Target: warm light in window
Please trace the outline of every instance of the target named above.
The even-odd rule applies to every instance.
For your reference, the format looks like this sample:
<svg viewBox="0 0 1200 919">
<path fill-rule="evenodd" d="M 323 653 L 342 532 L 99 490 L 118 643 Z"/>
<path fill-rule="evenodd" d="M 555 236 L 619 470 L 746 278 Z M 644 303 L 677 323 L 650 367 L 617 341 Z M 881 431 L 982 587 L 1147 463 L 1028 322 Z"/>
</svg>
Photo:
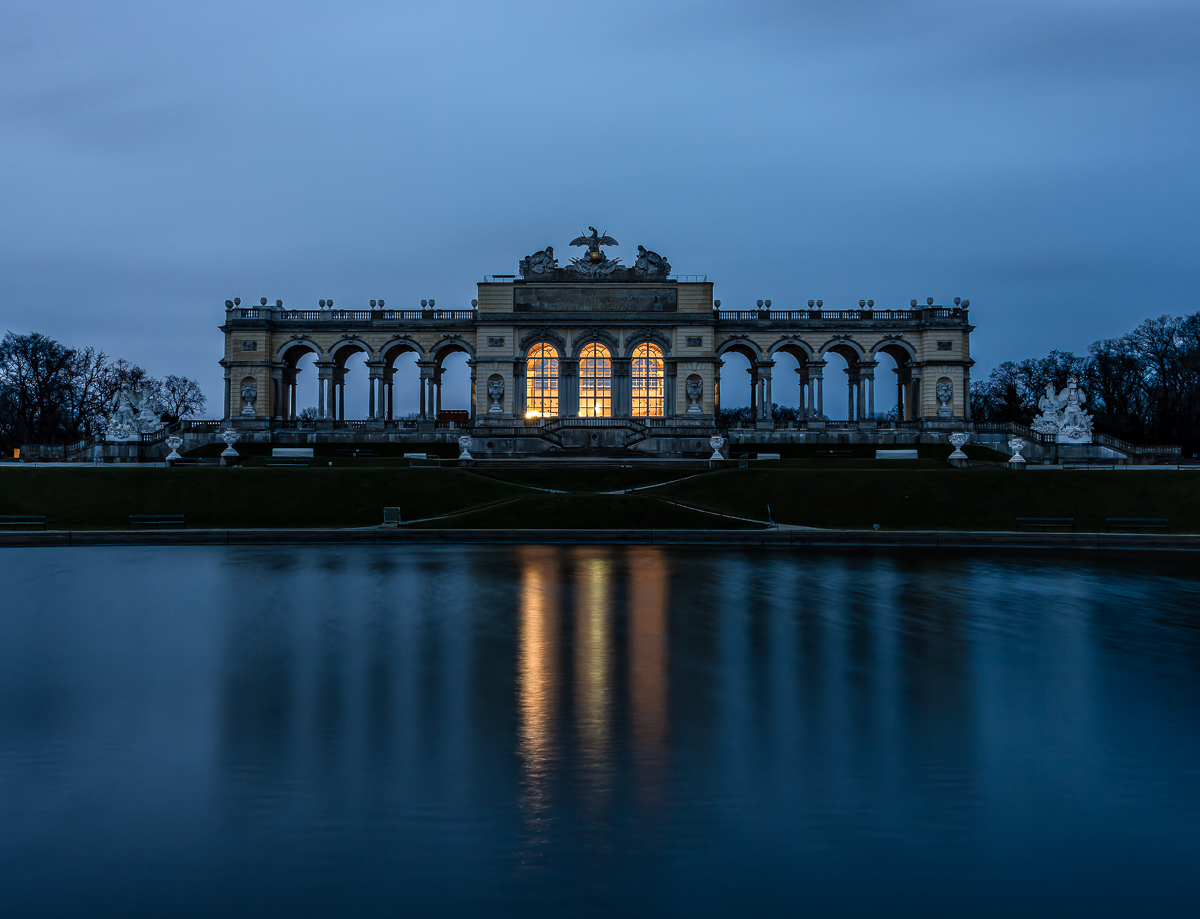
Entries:
<svg viewBox="0 0 1200 919">
<path fill-rule="evenodd" d="M 557 417 L 559 413 L 559 358 L 556 350 L 551 344 L 539 343 L 531 347 L 528 353 L 526 373 L 526 417 L 538 417 L 542 416 Z"/>
<path fill-rule="evenodd" d="M 636 347 L 633 356 L 631 372 L 632 390 L 632 415 L 637 416 L 664 416 L 664 372 L 663 353 L 659 347 L 651 343 L 644 343 Z"/>
<path fill-rule="evenodd" d="M 584 417 L 611 417 L 611 362 L 609 350 L 600 344 L 588 344 L 581 353 L 579 367 L 579 416 Z"/>
</svg>

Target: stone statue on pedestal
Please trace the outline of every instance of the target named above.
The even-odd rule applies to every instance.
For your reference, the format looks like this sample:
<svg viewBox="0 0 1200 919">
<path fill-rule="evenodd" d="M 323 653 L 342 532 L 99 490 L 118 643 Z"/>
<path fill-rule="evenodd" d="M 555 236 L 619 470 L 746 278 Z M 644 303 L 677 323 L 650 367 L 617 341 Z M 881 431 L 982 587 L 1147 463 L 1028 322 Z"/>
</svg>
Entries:
<svg viewBox="0 0 1200 919">
<path fill-rule="evenodd" d="M 1032 422 L 1031 428 L 1039 433 L 1053 436 L 1057 444 L 1086 444 L 1092 442 L 1093 426 L 1093 417 L 1083 410 L 1087 395 L 1078 388 L 1076 377 L 1070 377 L 1067 386 L 1056 395 L 1053 384 L 1047 384 L 1045 395 L 1038 402 L 1042 413 Z"/>
<path fill-rule="evenodd" d="M 138 437 L 144 433 L 151 433 L 161 428 L 160 407 L 157 401 L 145 386 L 134 387 L 127 380 L 114 395 L 110 403 L 108 415 L 104 422 L 104 426 L 108 440 L 115 440 Z"/>
<path fill-rule="evenodd" d="M 725 443 L 725 439 L 719 435 L 710 436 L 710 446 L 713 451 L 709 461 L 716 460 L 724 460 L 724 456 L 720 452 Z"/>
<path fill-rule="evenodd" d="M 699 379 L 688 379 L 685 384 L 685 391 L 690 403 L 686 411 L 687 414 L 702 414 L 702 410 L 699 403 L 703 393 L 703 382 Z"/>
</svg>

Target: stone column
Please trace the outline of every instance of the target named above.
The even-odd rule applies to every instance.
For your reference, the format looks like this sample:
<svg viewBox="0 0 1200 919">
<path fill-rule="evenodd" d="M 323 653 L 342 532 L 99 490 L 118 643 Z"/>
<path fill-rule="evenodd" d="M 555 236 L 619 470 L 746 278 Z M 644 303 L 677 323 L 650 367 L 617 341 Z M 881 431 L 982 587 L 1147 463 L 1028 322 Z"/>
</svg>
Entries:
<svg viewBox="0 0 1200 919">
<path fill-rule="evenodd" d="M 827 362 L 823 360 L 810 362 L 811 369 L 810 374 L 813 382 L 815 380 L 815 408 L 812 420 L 819 418 L 823 418 L 824 414 L 823 403 L 823 371 Z M 810 381 L 810 390 L 812 385 Z"/>
<path fill-rule="evenodd" d="M 631 395 L 631 359 L 613 358 L 612 363 L 612 379 L 613 387 L 612 391 L 613 417 L 630 417 L 632 412 Z"/>
<path fill-rule="evenodd" d="M 475 419 L 477 410 L 476 403 L 477 393 L 476 366 L 475 361 L 469 359 L 468 364 L 470 371 L 470 397 L 469 416 L 472 421 Z"/>
<path fill-rule="evenodd" d="M 419 371 L 419 395 L 420 399 L 419 414 L 419 418 L 423 421 L 428 420 L 428 415 L 427 408 L 429 403 L 427 397 L 427 390 L 430 389 L 430 380 L 432 373 L 432 363 L 427 361 L 418 361 L 417 364 Z"/>
<path fill-rule="evenodd" d="M 677 371 L 677 360 L 664 360 L 664 417 L 674 417 L 676 413 Z"/>
<path fill-rule="evenodd" d="M 910 420 L 922 420 L 921 399 L 921 376 L 919 370 L 914 369 L 911 375 L 908 398 L 911 407 Z"/>
<path fill-rule="evenodd" d="M 874 394 L 874 374 L 879 362 L 873 361 L 860 362 L 860 404 L 865 403 L 864 420 L 874 423 L 875 419 Z M 865 394 L 861 382 L 865 378 Z"/>
<path fill-rule="evenodd" d="M 224 372 L 224 409 L 223 420 L 228 421 L 232 418 L 231 409 L 231 371 L 227 367 Z"/>
<path fill-rule="evenodd" d="M 272 403 L 270 416 L 276 420 L 283 420 L 283 393 L 284 389 L 282 368 L 276 367 L 272 369 Z"/>
<path fill-rule="evenodd" d="M 445 369 L 440 365 L 435 368 L 434 378 L 434 409 L 433 416 L 435 420 L 439 419 L 442 408 L 442 377 Z"/>
<path fill-rule="evenodd" d="M 578 359 L 560 358 L 559 363 L 560 376 L 559 389 L 559 417 L 577 417 L 579 412 Z"/>
<path fill-rule="evenodd" d="M 774 422 L 773 411 L 772 372 L 775 362 L 768 360 L 759 362 L 759 376 L 761 383 L 761 409 L 762 421 Z"/>
<path fill-rule="evenodd" d="M 317 362 L 316 366 L 318 373 L 318 417 L 323 420 L 334 417 L 333 393 L 332 388 L 332 363 Z"/>
<path fill-rule="evenodd" d="M 759 417 L 758 400 L 759 379 L 756 366 L 753 362 L 746 372 L 750 375 L 750 420 L 752 424 L 757 422 Z"/>
<path fill-rule="evenodd" d="M 963 374 L 963 416 L 965 421 L 971 421 L 970 377 L 970 368 L 964 367 L 962 372 Z"/>
<path fill-rule="evenodd" d="M 714 361 L 713 372 L 713 408 L 714 419 L 719 419 L 721 407 L 721 368 L 724 364 L 724 361 L 718 359 Z"/>
<path fill-rule="evenodd" d="M 527 364 L 525 359 L 514 360 L 513 367 L 512 391 L 511 395 L 513 408 L 513 415 L 515 419 L 523 419 L 527 411 L 526 371 Z"/>
<path fill-rule="evenodd" d="M 382 371 L 381 384 L 381 415 L 384 421 L 390 421 L 394 419 L 393 393 L 395 368 L 385 366 Z"/>
<path fill-rule="evenodd" d="M 856 421 L 855 403 L 857 375 L 853 367 L 848 367 L 846 370 L 848 388 L 847 421 L 852 422 Z"/>
<path fill-rule="evenodd" d="M 379 362 L 367 362 L 367 367 L 369 374 L 369 388 L 368 419 L 373 420 L 382 419 L 384 415 L 383 378 L 383 364 Z"/>
</svg>

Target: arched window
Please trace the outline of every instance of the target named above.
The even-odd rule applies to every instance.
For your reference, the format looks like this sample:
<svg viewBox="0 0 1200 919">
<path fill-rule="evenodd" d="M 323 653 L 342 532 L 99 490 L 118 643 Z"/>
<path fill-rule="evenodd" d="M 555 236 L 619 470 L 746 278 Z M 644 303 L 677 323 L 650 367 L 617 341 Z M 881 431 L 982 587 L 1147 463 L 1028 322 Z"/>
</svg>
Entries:
<svg viewBox="0 0 1200 919">
<path fill-rule="evenodd" d="M 593 343 L 586 346 L 581 353 L 579 368 L 579 416 L 584 417 L 611 417 L 611 360 L 609 350 L 602 345 Z"/>
<path fill-rule="evenodd" d="M 651 343 L 643 343 L 635 349 L 632 361 L 632 415 L 637 416 L 664 416 L 664 376 L 663 353 L 659 347 Z"/>
<path fill-rule="evenodd" d="M 557 417 L 559 413 L 559 360 L 557 350 L 547 343 L 538 343 L 531 347 L 528 353 L 526 373 L 527 380 L 526 417 Z"/>
</svg>

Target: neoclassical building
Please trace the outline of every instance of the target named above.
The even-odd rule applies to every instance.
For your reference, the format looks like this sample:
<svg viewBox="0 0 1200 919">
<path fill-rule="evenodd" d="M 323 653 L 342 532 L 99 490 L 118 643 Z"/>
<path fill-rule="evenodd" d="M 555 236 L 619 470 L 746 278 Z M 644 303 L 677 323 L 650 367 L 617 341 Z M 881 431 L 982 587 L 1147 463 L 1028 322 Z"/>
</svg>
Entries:
<svg viewBox="0 0 1200 919">
<path fill-rule="evenodd" d="M 820 300 L 778 309 L 769 300 L 728 310 L 714 296 L 714 284 L 703 276 L 674 276 L 666 259 L 640 245 L 632 266 L 607 253 L 616 241 L 591 229 L 570 243 L 583 253 L 562 266 L 551 247 L 520 260 L 517 274 L 486 277 L 469 307 L 446 309 L 422 300 L 420 308 L 394 309 L 377 300 L 352 309 L 321 300 L 313 310 L 226 300 L 224 418 L 242 428 L 390 440 L 431 440 L 472 431 L 478 451 L 500 455 L 574 449 L 628 447 L 663 454 L 703 451 L 720 420 L 722 368 L 731 352 L 749 361 L 752 425 L 757 439 L 818 440 L 851 432 L 867 439 L 882 432 L 960 426 L 969 420 L 970 332 L 967 301 L 948 306 L 912 301 L 907 309 L 876 309 L 873 301 L 860 301 L 855 309 L 827 309 Z M 441 392 L 445 359 L 456 352 L 467 355 L 472 393 L 470 413 L 442 411 Z M 416 419 L 395 418 L 396 361 L 408 352 L 416 356 L 420 410 Z M 368 419 L 345 420 L 347 358 L 363 353 L 368 373 Z M 296 397 L 299 360 L 312 353 L 318 380 L 317 419 L 300 419 Z M 768 411 L 774 402 L 800 406 L 796 421 L 779 422 Z M 877 378 L 880 354 L 889 354 L 895 367 L 887 380 Z M 840 355 L 846 365 L 835 380 L 826 373 L 830 354 Z M 896 419 L 876 420 L 876 406 L 899 406 Z M 846 408 L 847 421 L 827 421 L 835 399 Z M 778 377 L 782 353 L 790 355 L 788 379 Z"/>
</svg>

